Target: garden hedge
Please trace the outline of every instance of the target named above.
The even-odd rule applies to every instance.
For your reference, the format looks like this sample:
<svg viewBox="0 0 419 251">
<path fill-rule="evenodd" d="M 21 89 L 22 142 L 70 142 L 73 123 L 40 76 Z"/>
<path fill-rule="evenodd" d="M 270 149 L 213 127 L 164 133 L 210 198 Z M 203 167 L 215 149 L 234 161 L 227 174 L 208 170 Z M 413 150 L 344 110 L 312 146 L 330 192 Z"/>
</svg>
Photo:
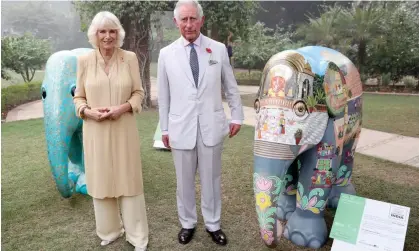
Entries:
<svg viewBox="0 0 419 251">
<path fill-rule="evenodd" d="M 41 99 L 41 91 L 42 81 L 32 82 L 28 83 L 12 85 L 2 89 L 1 94 L 1 107 L 2 117 L 6 115 L 8 111 L 17 106 L 25 103 Z"/>
</svg>

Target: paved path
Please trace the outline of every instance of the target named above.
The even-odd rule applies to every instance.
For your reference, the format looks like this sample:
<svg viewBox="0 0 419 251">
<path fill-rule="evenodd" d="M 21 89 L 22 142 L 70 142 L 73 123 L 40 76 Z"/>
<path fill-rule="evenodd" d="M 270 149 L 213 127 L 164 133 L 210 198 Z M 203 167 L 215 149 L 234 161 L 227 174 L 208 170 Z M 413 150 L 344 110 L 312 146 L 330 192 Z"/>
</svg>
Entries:
<svg viewBox="0 0 419 251">
<path fill-rule="evenodd" d="M 419 168 L 419 138 L 409 137 L 372 130 L 363 128 L 361 134 L 359 142 L 356 151 L 362 154 L 388 160 L 393 162 L 406 164 Z M 43 112 L 42 101 L 35 101 L 17 107 L 9 112 L 6 119 L 6 122 L 30 119 L 43 117 Z M 245 120 L 243 124 L 254 126 L 255 124 L 255 112 L 253 108 L 249 107 L 244 107 Z M 252 86 L 239 86 L 240 92 L 242 94 L 254 94 L 258 91 L 258 87 Z M 152 78 L 151 98 L 155 101 L 157 98 L 157 90 L 155 80 L 155 78 Z M 224 104 L 225 110 L 228 118 L 230 118 L 230 111 L 226 102 Z"/>
</svg>

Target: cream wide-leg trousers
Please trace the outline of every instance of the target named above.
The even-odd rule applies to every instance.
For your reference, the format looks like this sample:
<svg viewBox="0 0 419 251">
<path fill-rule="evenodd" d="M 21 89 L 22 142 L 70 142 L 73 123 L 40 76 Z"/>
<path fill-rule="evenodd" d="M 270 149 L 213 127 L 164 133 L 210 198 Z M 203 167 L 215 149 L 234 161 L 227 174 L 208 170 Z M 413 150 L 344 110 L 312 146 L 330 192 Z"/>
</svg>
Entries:
<svg viewBox="0 0 419 251">
<path fill-rule="evenodd" d="M 105 241 L 115 241 L 123 232 L 125 227 L 126 240 L 134 246 L 144 248 L 148 245 L 148 225 L 146 213 L 144 194 L 128 197 L 124 196 L 117 198 L 93 199 L 96 224 L 96 231 L 99 238 Z M 120 215 L 121 210 L 122 218 L 122 222 Z M 119 210 L 119 204 L 120 206 L 120 211 Z"/>
</svg>

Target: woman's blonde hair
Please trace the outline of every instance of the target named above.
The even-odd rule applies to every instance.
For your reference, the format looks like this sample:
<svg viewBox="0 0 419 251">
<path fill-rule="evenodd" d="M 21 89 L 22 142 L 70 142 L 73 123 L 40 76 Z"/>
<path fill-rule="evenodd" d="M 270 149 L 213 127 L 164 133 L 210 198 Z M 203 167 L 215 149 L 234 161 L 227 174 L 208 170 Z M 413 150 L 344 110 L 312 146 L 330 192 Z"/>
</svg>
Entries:
<svg viewBox="0 0 419 251">
<path fill-rule="evenodd" d="M 107 11 L 103 11 L 98 13 L 97 13 L 93 19 L 88 30 L 87 34 L 89 42 L 94 48 L 98 48 L 97 33 L 98 30 L 103 28 L 107 28 L 116 29 L 117 31 L 117 42 L 115 47 L 121 47 L 123 44 L 125 36 L 125 32 L 119 20 L 113 13 Z"/>
</svg>

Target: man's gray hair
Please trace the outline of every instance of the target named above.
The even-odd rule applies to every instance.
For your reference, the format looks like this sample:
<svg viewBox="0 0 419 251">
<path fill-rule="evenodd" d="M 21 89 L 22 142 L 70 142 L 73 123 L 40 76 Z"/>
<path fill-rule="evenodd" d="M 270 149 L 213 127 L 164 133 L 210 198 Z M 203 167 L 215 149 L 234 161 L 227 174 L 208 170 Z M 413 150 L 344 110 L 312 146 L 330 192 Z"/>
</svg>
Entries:
<svg viewBox="0 0 419 251">
<path fill-rule="evenodd" d="M 178 8 L 185 5 L 192 5 L 197 8 L 198 19 L 203 17 L 203 12 L 202 7 L 198 2 L 197 0 L 179 0 L 176 4 L 175 8 L 174 9 L 174 16 L 178 21 L 180 19 L 178 11 Z"/>
</svg>

